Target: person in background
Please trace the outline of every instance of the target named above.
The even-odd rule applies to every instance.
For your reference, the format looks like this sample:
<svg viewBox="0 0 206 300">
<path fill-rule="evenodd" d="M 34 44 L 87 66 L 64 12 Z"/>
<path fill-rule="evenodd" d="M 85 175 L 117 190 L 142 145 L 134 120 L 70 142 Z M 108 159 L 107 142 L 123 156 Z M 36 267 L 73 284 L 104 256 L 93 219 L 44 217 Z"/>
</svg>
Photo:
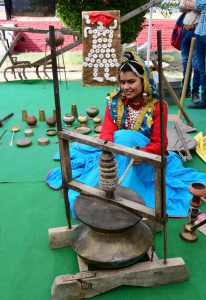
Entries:
<svg viewBox="0 0 206 300">
<path fill-rule="evenodd" d="M 186 2 L 185 0 L 181 0 L 179 7 L 180 11 L 185 13 L 185 16 L 183 22 L 183 27 L 181 39 L 181 43 L 180 48 L 182 57 L 183 75 L 182 86 L 184 83 L 187 66 L 190 48 L 192 38 L 195 37 L 195 30 L 197 26 L 200 15 L 198 10 L 194 7 L 193 9 L 188 9 L 185 3 Z M 197 59 L 196 47 L 195 47 L 193 55 L 193 59 L 192 66 L 189 77 L 187 87 L 186 94 L 186 98 L 190 98 L 191 96 L 191 86 L 192 70 L 193 72 L 192 95 L 192 102 L 196 102 L 200 100 L 199 96 L 200 78 L 200 73 L 198 68 Z"/>
<path fill-rule="evenodd" d="M 187 9 L 192 9 L 195 7 L 199 10 L 201 11 L 200 20 L 199 18 L 198 24 L 195 30 L 196 42 L 197 59 L 198 63 L 198 68 L 200 72 L 200 81 L 202 90 L 201 95 L 201 100 L 196 102 L 192 101 L 192 103 L 188 106 L 189 108 L 204 109 L 206 108 L 206 0 L 195 0 L 195 4 L 194 2 L 190 0 L 186 0 L 185 5 L 189 8 Z"/>
</svg>

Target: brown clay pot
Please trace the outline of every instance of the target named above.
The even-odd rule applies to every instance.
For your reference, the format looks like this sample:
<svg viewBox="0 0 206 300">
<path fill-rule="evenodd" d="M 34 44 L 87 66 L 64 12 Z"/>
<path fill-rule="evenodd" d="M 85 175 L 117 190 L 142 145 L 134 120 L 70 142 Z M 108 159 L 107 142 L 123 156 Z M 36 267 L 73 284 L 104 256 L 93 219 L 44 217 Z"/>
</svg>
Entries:
<svg viewBox="0 0 206 300">
<path fill-rule="evenodd" d="M 51 126 L 55 126 L 56 122 L 56 118 L 53 116 L 49 117 L 48 117 L 46 121 L 47 125 L 53 127 Z"/>
<path fill-rule="evenodd" d="M 27 117 L 27 122 L 28 126 L 33 127 L 35 127 L 37 123 L 37 118 L 34 116 L 32 115 Z"/>
<path fill-rule="evenodd" d="M 192 195 L 197 197 L 201 197 L 205 195 L 206 195 L 206 186 L 204 184 L 198 183 L 192 183 L 189 187 L 189 191 Z"/>
<path fill-rule="evenodd" d="M 86 109 L 86 113 L 87 113 L 89 117 L 93 118 L 97 116 L 99 112 L 99 110 L 97 106 L 91 106 Z"/>
<path fill-rule="evenodd" d="M 64 123 L 68 126 L 72 126 L 73 122 L 74 124 L 75 118 L 72 114 L 66 114 L 63 118 Z"/>
<path fill-rule="evenodd" d="M 64 36 L 59 30 L 55 30 L 54 34 L 55 36 L 55 46 L 57 47 L 63 44 L 64 42 Z M 52 44 L 50 42 L 50 33 L 49 31 L 46 35 L 45 40 L 47 45 L 48 45 Z"/>
<path fill-rule="evenodd" d="M 78 121 L 82 124 L 84 124 L 88 122 L 89 120 L 89 118 L 84 114 L 82 114 L 78 116 Z"/>
</svg>

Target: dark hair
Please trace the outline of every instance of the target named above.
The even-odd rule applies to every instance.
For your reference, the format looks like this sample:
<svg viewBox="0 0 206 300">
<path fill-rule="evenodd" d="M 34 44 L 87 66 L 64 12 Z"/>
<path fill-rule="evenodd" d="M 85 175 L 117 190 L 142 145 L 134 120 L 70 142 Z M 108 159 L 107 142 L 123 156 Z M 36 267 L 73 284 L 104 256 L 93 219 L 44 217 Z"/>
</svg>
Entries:
<svg viewBox="0 0 206 300">
<path fill-rule="evenodd" d="M 121 64 L 119 70 L 119 72 L 125 72 L 129 71 L 133 72 L 138 76 L 142 77 L 143 79 L 144 70 L 142 66 L 136 61 L 132 53 L 130 52 L 125 52 L 121 60 Z"/>
<path fill-rule="evenodd" d="M 132 65 L 139 74 L 142 75 L 144 74 L 144 70 L 143 70 L 142 66 L 138 65 L 140 64 L 134 63 L 130 61 L 130 62 L 122 64 L 122 66 L 120 68 L 120 72 L 123 72 L 124 73 L 128 71 L 134 72 L 131 67 L 130 65 Z"/>
</svg>

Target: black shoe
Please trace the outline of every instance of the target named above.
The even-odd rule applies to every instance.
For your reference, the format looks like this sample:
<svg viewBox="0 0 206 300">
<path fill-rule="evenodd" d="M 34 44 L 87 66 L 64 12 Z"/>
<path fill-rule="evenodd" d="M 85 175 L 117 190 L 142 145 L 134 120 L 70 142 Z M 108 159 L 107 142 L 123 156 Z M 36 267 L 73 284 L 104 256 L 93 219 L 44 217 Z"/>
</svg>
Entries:
<svg viewBox="0 0 206 300">
<path fill-rule="evenodd" d="M 200 101 L 200 98 L 198 93 L 193 93 L 192 98 L 192 102 L 195 103 Z"/>
<path fill-rule="evenodd" d="M 199 109 L 206 109 L 206 102 L 200 101 L 196 102 L 191 102 L 188 106 L 188 108 Z"/>
</svg>

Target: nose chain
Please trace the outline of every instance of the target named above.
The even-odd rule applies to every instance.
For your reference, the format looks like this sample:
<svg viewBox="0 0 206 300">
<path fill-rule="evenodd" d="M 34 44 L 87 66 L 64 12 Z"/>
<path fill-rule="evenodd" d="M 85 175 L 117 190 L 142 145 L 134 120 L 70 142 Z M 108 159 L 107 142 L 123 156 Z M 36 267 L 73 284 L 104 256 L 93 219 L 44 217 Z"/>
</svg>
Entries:
<svg viewBox="0 0 206 300">
<path fill-rule="evenodd" d="M 137 119 L 139 114 L 139 110 L 136 110 L 132 108 L 132 107 L 128 105 L 127 110 L 127 115 L 125 123 L 125 127 L 128 129 L 133 129 L 134 127 L 134 125 Z"/>
</svg>

